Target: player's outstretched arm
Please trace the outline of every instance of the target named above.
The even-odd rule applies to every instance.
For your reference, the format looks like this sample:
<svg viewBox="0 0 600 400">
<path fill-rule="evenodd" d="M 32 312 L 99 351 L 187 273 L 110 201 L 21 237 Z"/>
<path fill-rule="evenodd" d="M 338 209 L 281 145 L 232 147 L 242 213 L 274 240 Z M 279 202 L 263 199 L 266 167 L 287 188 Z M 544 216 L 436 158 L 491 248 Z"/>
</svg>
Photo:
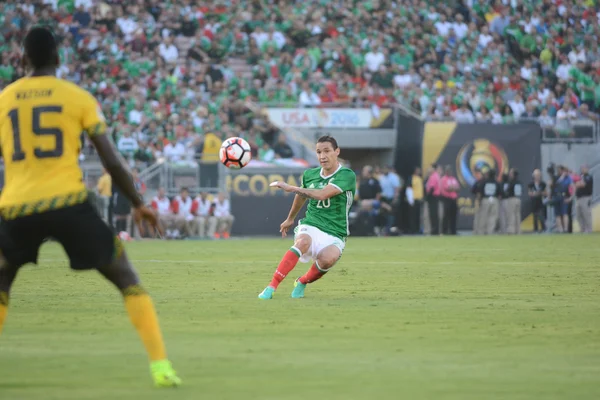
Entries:
<svg viewBox="0 0 600 400">
<path fill-rule="evenodd" d="M 306 199 L 321 200 L 325 200 L 337 195 L 343 191 L 337 186 L 332 184 L 327 185 L 321 189 L 310 189 L 302 188 L 290 185 L 284 182 L 273 182 L 270 186 L 279 187 L 287 192 L 294 193 L 298 196 L 302 197 Z"/>
<path fill-rule="evenodd" d="M 282 233 L 282 237 L 285 237 L 287 235 L 287 231 L 293 226 L 296 218 L 298 214 L 307 200 L 307 198 L 297 195 L 294 198 L 294 199 L 287 218 L 280 226 L 280 232 Z"/>
<path fill-rule="evenodd" d="M 145 206 L 142 197 L 137 191 L 130 171 L 126 164 L 108 137 L 103 134 L 98 135 L 90 134 L 90 138 L 96 149 L 104 166 L 111 176 L 116 185 L 132 204 L 134 208 L 133 216 L 141 232 L 144 233 L 144 228 L 140 221 L 145 220 L 155 229 L 162 233 L 163 230 L 159 223 L 158 217 L 154 210 Z"/>
<path fill-rule="evenodd" d="M 296 194 L 294 198 L 293 202 L 288 215 L 288 220 L 290 220 L 294 221 L 296 218 L 298 214 L 307 200 L 307 198 L 301 196 L 297 194 Z"/>
</svg>

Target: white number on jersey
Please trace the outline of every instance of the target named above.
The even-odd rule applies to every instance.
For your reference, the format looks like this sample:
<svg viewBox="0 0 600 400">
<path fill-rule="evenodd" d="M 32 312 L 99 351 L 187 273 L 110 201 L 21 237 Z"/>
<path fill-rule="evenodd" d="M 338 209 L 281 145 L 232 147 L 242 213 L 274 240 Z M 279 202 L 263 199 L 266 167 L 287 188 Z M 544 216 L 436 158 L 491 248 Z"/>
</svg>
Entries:
<svg viewBox="0 0 600 400">
<path fill-rule="evenodd" d="M 330 199 L 325 199 L 327 200 L 318 200 L 316 208 L 330 208 Z"/>
</svg>

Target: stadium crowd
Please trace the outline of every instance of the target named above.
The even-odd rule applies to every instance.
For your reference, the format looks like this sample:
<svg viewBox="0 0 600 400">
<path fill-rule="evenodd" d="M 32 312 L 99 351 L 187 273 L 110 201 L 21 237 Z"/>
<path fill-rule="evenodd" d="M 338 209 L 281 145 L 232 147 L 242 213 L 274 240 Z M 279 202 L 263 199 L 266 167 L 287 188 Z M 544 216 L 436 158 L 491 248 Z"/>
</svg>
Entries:
<svg viewBox="0 0 600 400">
<path fill-rule="evenodd" d="M 50 25 L 63 42 L 59 75 L 82 85 L 97 97 L 109 121 L 120 152 L 140 165 L 162 158 L 175 163 L 191 163 L 205 152 L 214 155 L 214 140 L 205 140 L 205 134 L 215 134 L 220 139 L 233 134 L 246 137 L 253 148 L 255 159 L 266 162 L 293 157 L 288 146 L 277 146 L 279 131 L 249 103 L 294 107 L 354 105 L 384 107 L 397 102 L 407 104 L 430 119 L 450 118 L 460 122 L 510 123 L 520 118 L 536 118 L 544 125 L 556 127 L 557 134 L 572 135 L 569 120 L 582 117 L 595 119 L 600 106 L 599 14 L 594 1 L 534 0 L 457 0 L 445 2 L 418 0 L 371 0 L 367 1 L 315 0 L 298 1 L 258 0 L 243 1 L 141 0 L 126 2 L 119 0 L 8 0 L 0 3 L 0 88 L 24 74 L 19 62 L 20 42 L 28 26 L 38 24 Z"/>
</svg>

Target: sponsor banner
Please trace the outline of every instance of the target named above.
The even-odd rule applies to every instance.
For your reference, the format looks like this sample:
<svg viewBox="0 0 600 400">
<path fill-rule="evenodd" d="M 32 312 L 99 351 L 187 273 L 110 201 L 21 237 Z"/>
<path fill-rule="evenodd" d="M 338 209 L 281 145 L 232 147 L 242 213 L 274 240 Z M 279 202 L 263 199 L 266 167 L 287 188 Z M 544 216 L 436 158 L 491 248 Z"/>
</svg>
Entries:
<svg viewBox="0 0 600 400">
<path fill-rule="evenodd" d="M 458 230 L 471 230 L 473 225 L 473 217 L 475 212 L 474 197 L 471 193 L 471 187 L 475 183 L 474 172 L 476 168 L 485 171 L 492 169 L 496 171 L 498 180 L 513 167 L 520 171 L 520 181 L 526 188 L 533 170 L 540 167 L 541 160 L 540 149 L 541 143 L 540 126 L 531 124 L 493 125 L 465 124 L 458 124 L 450 122 L 427 122 L 424 128 L 422 165 L 424 170 L 433 163 L 437 163 L 443 166 L 451 166 L 461 185 L 458 202 L 459 214 L 457 225 Z M 531 212 L 530 203 L 526 189 L 521 197 L 522 203 L 521 213 L 523 221 Z"/>
<path fill-rule="evenodd" d="M 282 108 L 268 108 L 267 113 L 271 122 L 277 126 L 283 128 L 381 128 L 393 123 L 391 116 L 392 114 L 391 109 L 380 109 L 374 112 L 369 108 L 365 109 L 349 108 L 300 108 L 296 109 Z"/>
<path fill-rule="evenodd" d="M 286 218 L 292 203 L 294 195 L 268 185 L 274 181 L 284 181 L 291 185 L 299 186 L 304 169 L 281 169 L 270 171 L 244 169 L 237 172 L 233 172 L 227 175 L 225 180 L 226 188 L 230 196 L 232 210 L 235 220 L 232 229 L 233 235 L 247 236 L 264 235 L 275 236 L 280 235 L 279 226 Z M 299 218 L 304 215 L 304 209 L 299 213 Z"/>
</svg>

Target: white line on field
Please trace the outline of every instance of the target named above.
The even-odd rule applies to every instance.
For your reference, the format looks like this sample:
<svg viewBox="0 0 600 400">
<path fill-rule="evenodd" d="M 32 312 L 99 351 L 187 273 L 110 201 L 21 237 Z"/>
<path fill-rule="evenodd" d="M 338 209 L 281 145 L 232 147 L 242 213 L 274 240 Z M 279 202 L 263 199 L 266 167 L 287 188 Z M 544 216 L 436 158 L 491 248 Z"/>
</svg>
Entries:
<svg viewBox="0 0 600 400">
<path fill-rule="evenodd" d="M 457 261 L 443 261 L 439 262 L 435 261 L 352 261 L 345 261 L 342 259 L 339 264 L 374 265 L 379 265 L 383 264 L 388 265 L 419 265 L 423 264 L 436 265 L 459 265 L 464 263 Z M 484 265 L 529 265 L 533 264 L 538 265 L 555 265 L 557 264 L 564 265 L 569 263 L 564 262 L 550 261 L 541 261 L 503 261 L 481 262 Z M 138 259 L 130 260 L 134 263 L 160 263 L 167 264 L 174 263 L 201 264 L 211 262 L 209 259 L 181 260 Z M 252 263 L 273 264 L 278 262 L 275 258 L 270 260 L 262 260 L 252 261 Z M 44 259 L 39 261 L 39 263 L 48 262 L 66 262 L 66 259 Z M 235 261 L 217 261 L 221 264 L 240 264 L 239 260 Z"/>
</svg>

